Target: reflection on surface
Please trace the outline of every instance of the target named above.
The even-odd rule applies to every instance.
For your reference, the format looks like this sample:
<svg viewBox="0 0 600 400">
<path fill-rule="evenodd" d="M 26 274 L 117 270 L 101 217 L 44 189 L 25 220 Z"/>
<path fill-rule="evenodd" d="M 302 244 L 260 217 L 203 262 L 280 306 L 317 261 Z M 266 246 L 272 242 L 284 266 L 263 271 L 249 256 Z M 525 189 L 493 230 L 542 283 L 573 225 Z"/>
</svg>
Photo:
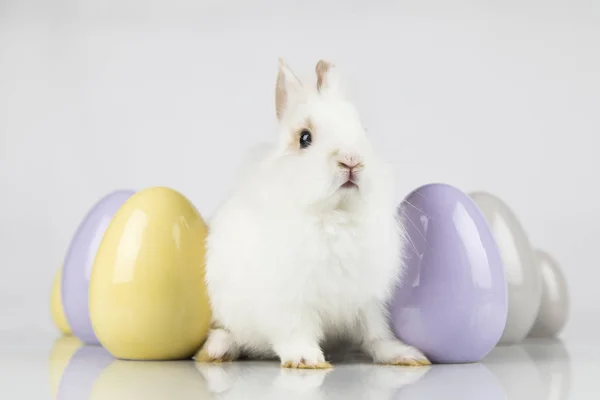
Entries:
<svg viewBox="0 0 600 400">
<path fill-rule="evenodd" d="M 571 388 L 571 363 L 569 354 L 566 348 L 560 339 L 551 338 L 553 339 L 546 339 L 526 340 L 522 346 L 535 363 L 540 373 L 544 389 L 544 399 L 549 400 L 560 400 L 567 399 Z"/>
<path fill-rule="evenodd" d="M 543 386 L 540 374 L 533 361 L 521 346 L 515 345 L 505 346 L 497 347 L 485 358 L 483 362 L 492 373 L 498 377 L 507 395 L 507 399 L 544 399 L 543 394 Z"/>
<path fill-rule="evenodd" d="M 420 380 L 414 384 L 401 389 L 394 398 L 399 400 L 410 399 L 428 400 L 431 399 L 476 399 L 495 400 L 506 399 L 507 397 L 499 380 L 481 363 L 473 363 L 471 364 L 439 365 L 435 366 Z"/>
<path fill-rule="evenodd" d="M 133 399 L 152 400 L 157 399 L 165 400 L 210 399 L 211 397 L 206 387 L 206 382 L 195 368 L 193 362 L 181 361 L 147 362 L 116 360 L 103 371 L 99 375 L 94 384 L 89 397 L 90 400 L 128 400 Z"/>
<path fill-rule="evenodd" d="M 404 400 L 427 399 L 539 399 L 558 400 L 567 398 L 570 382 L 570 367 L 568 353 L 560 341 L 526 341 L 523 345 L 498 347 L 481 363 L 454 365 L 437 365 L 423 368 L 382 366 L 374 365 L 363 358 L 352 355 L 339 358 L 332 370 L 322 371 L 281 369 L 277 362 L 246 361 L 221 364 L 197 364 L 191 361 L 142 362 L 117 360 L 100 347 L 84 346 L 77 349 L 78 343 L 62 338 L 55 343 L 50 360 L 50 373 L 53 383 L 60 379 L 57 399 L 100 400 L 140 399 L 148 400 L 195 399 L 315 399 L 400 399 Z"/>
<path fill-rule="evenodd" d="M 83 346 L 73 355 L 68 365 L 65 369 L 60 382 L 57 399 L 62 400 L 79 400 L 88 399 L 91 393 L 91 389 L 95 383 L 100 373 L 115 360 L 106 350 L 99 346 Z"/>
<path fill-rule="evenodd" d="M 49 358 L 49 376 L 52 394 L 52 398 L 56 399 L 60 382 L 65 369 L 72 357 L 79 348 L 83 346 L 82 342 L 75 337 L 70 335 L 68 336 L 60 337 L 55 342 L 52 348 Z"/>
<path fill-rule="evenodd" d="M 567 350 L 563 343 L 558 339 L 540 340 L 533 340 L 527 339 L 521 345 L 505 346 L 500 346 L 496 348 L 487 356 L 483 362 L 501 381 L 507 393 L 509 399 L 533 399 L 556 400 L 568 398 L 571 371 L 570 360 Z"/>
<path fill-rule="evenodd" d="M 432 368 L 426 367 L 420 368 L 381 366 L 369 364 L 338 364 L 331 370 L 304 370 L 282 369 L 275 363 L 253 362 L 239 362 L 220 365 L 196 364 L 198 370 L 206 380 L 209 389 L 215 399 L 224 399 L 228 400 L 253 398 L 268 399 L 353 399 L 392 399 L 397 391 L 420 380 Z"/>
</svg>

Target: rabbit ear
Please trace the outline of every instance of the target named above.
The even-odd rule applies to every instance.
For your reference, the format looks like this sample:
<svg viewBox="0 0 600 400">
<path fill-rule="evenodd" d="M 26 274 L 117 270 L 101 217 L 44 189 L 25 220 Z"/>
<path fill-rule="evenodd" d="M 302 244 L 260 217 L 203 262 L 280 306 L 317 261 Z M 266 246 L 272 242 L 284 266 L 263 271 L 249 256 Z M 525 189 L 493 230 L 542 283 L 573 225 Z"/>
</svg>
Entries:
<svg viewBox="0 0 600 400">
<path fill-rule="evenodd" d="M 317 76 L 317 90 L 321 93 L 338 91 L 340 87 L 340 79 L 338 71 L 336 66 L 330 62 L 323 60 L 319 60 L 315 68 Z"/>
<path fill-rule="evenodd" d="M 281 119 L 284 112 L 300 94 L 302 91 L 302 85 L 300 81 L 290 69 L 282 58 L 279 58 L 279 67 L 277 76 L 275 97 L 276 113 L 278 119 Z"/>
</svg>

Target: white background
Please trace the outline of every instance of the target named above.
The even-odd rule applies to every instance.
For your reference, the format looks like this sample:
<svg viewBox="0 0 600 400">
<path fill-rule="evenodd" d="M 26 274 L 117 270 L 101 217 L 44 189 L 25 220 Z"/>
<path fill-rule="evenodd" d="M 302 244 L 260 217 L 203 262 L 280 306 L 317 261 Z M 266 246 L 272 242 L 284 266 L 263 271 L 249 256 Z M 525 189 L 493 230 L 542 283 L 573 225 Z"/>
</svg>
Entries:
<svg viewBox="0 0 600 400">
<path fill-rule="evenodd" d="M 165 185 L 177 189 L 190 198 L 207 218 L 222 198 L 242 155 L 251 145 L 274 134 L 274 85 L 278 56 L 283 56 L 300 75 L 311 74 L 318 58 L 328 58 L 344 69 L 367 126 L 399 172 L 398 200 L 417 186 L 434 181 L 450 183 L 465 191 L 486 190 L 504 199 L 518 215 L 534 244 L 552 253 L 565 270 L 572 297 L 572 315 L 562 337 L 583 340 L 600 335 L 598 242 L 600 230 L 599 180 L 600 164 L 600 6 L 597 1 L 381 1 L 282 1 L 2 0 L 0 8 L 0 332 L 55 332 L 48 313 L 51 282 L 77 225 L 93 203 L 113 189 Z"/>
</svg>

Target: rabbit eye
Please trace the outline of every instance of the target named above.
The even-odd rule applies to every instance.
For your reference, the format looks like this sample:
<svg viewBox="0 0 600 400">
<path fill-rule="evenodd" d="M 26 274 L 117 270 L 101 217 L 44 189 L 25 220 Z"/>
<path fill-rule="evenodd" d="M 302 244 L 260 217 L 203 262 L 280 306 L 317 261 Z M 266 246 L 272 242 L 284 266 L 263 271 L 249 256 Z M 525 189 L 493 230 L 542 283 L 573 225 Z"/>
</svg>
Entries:
<svg viewBox="0 0 600 400">
<path fill-rule="evenodd" d="M 308 147 L 311 145 L 312 141 L 312 136 L 311 132 L 305 129 L 300 133 L 299 140 L 300 147 L 303 149 Z"/>
</svg>

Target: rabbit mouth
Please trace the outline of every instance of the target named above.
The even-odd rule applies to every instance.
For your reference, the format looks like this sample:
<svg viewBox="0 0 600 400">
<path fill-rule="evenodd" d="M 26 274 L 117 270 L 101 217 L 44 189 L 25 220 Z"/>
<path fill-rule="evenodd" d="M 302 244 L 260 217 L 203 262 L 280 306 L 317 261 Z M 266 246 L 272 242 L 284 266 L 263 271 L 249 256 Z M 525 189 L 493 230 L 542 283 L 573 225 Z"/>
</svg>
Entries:
<svg viewBox="0 0 600 400">
<path fill-rule="evenodd" d="M 348 189 L 358 189 L 358 185 L 354 182 L 351 180 L 347 180 L 341 187 L 341 188 Z"/>
</svg>

